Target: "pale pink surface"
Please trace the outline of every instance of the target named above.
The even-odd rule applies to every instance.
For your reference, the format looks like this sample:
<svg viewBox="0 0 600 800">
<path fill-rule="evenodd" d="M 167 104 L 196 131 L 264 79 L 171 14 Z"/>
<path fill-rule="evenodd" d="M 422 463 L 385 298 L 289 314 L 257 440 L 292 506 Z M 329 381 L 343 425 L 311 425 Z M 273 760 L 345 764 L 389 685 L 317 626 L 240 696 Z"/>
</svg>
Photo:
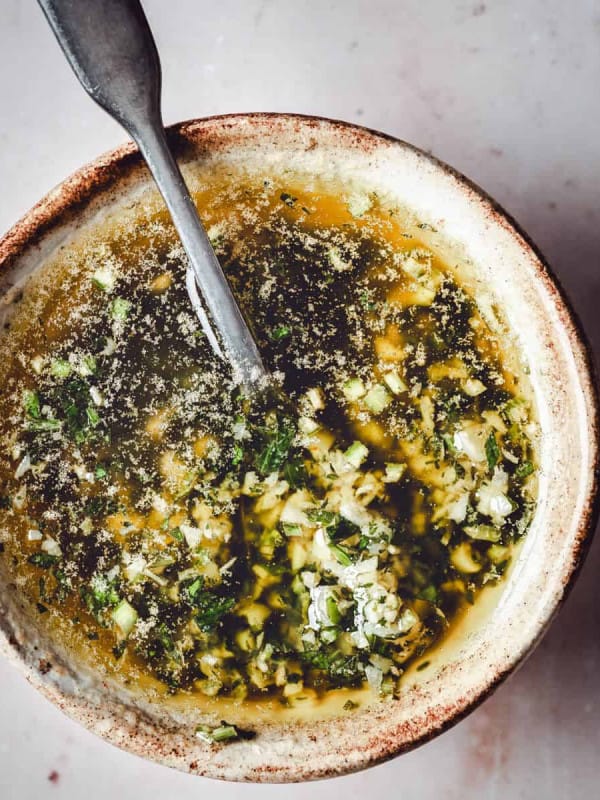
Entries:
<svg viewBox="0 0 600 800">
<path fill-rule="evenodd" d="M 200 16 L 198 0 L 147 0 L 146 6 L 162 52 L 165 69 L 165 116 L 168 121 L 211 113 L 246 110 L 291 110 L 340 117 L 378 128 L 425 147 L 473 178 L 511 211 L 539 245 L 566 286 L 596 348 L 600 346 L 598 254 L 600 250 L 600 101 L 596 83 L 600 68 L 600 8 L 582 0 L 569 9 L 557 0 L 508 1 L 493 4 L 446 2 L 221 2 Z M 294 787 L 228 786 L 171 772 L 115 750 L 69 721 L 27 686 L 15 670 L 0 662 L 0 797 L 19 800 L 55 794 L 67 798 L 194 797 L 209 790 L 214 798 L 274 796 L 323 798 L 337 792 L 353 797 L 397 795 L 408 798 L 563 798 L 596 796 L 600 737 L 600 588 L 596 577 L 600 561 L 600 545 L 593 549 L 581 580 L 546 638 L 527 665 L 465 723 L 424 748 L 377 769 L 333 782 Z M 87 100 L 67 70 L 35 4 L 4 0 L 0 40 L 2 123 L 0 230 L 5 230 L 50 187 L 87 160 L 124 139 L 119 129 Z"/>
</svg>

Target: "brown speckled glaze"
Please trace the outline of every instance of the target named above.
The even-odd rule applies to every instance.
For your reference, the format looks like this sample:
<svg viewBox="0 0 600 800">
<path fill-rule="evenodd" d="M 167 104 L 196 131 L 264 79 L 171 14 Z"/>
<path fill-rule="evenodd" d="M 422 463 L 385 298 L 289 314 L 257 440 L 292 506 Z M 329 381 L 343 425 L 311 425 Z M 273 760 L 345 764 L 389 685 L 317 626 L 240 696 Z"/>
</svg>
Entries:
<svg viewBox="0 0 600 800">
<path fill-rule="evenodd" d="M 73 663 L 39 632 L 11 580 L 9 564 L 0 569 L 0 650 L 23 671 L 30 682 L 67 714 L 112 743 L 142 756 L 191 773 L 232 780 L 283 782 L 321 778 L 351 772 L 388 759 L 425 742 L 463 718 L 521 663 L 539 640 L 573 582 L 586 551 L 597 512 L 598 450 L 598 410 L 590 357 L 581 330 L 557 282 L 537 250 L 506 213 L 472 183 L 443 164 L 407 144 L 369 130 L 333 121 L 289 115 L 257 114 L 219 117 L 178 124 L 168 132 L 179 161 L 189 165 L 222 161 L 254 170 L 326 175 L 344 186 L 365 188 L 410 208 L 459 253 L 474 290 L 502 308 L 513 346 L 520 349 L 528 365 L 541 428 L 539 505 L 530 531 L 506 582 L 492 591 L 486 608 L 472 613 L 453 640 L 436 650 L 429 670 L 407 676 L 402 699 L 373 705 L 363 710 L 316 719 L 255 720 L 256 738 L 211 749 L 192 735 L 199 715 L 189 710 L 161 708 L 95 677 L 87 668 Z M 36 269 L 63 243 L 77 238 L 77 232 L 108 209 L 125 207 L 148 185 L 149 178 L 133 145 L 125 145 L 85 167 L 44 198 L 0 241 L 0 281 L 7 290 L 15 278 Z"/>
</svg>

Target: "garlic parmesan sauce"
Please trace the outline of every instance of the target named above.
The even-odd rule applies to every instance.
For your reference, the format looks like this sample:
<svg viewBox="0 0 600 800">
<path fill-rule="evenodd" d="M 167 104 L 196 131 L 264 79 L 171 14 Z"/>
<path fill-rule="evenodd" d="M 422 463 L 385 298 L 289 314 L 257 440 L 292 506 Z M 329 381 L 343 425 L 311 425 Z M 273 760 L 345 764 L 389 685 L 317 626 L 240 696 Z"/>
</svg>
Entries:
<svg viewBox="0 0 600 800">
<path fill-rule="evenodd" d="M 25 289 L 0 340 L 0 552 L 23 595 L 50 634 L 94 664 L 98 672 L 158 693 L 239 703 L 264 700 L 288 708 L 341 691 L 349 712 L 366 696 L 400 697 L 407 668 L 426 669 L 429 652 L 479 599 L 485 586 L 500 581 L 533 514 L 536 495 L 535 422 L 525 373 L 503 351 L 501 334 L 490 326 L 457 271 L 428 244 L 429 229 L 370 194 L 346 193 L 267 176 L 247 181 L 217 170 L 197 186 L 196 199 L 221 263 L 254 330 L 264 359 L 291 403 L 280 408 L 252 404 L 213 355 L 184 291 L 185 259 L 164 212 L 157 205 L 133 225 L 99 225 L 55 256 Z M 216 742 L 240 733 L 228 725 L 200 734 Z"/>
</svg>

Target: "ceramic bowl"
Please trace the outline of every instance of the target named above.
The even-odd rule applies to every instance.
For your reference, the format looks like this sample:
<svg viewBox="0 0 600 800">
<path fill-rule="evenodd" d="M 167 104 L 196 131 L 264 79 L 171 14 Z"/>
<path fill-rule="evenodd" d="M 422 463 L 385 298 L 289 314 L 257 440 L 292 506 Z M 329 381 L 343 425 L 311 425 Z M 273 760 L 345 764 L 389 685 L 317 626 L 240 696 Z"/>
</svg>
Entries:
<svg viewBox="0 0 600 800">
<path fill-rule="evenodd" d="M 253 173 L 293 174 L 309 181 L 316 175 L 343 191 L 372 190 L 391 203 L 411 210 L 426 225 L 433 247 L 441 246 L 461 268 L 471 289 L 490 314 L 497 313 L 507 327 L 509 346 L 529 371 L 540 428 L 539 502 L 533 523 L 506 580 L 485 595 L 451 637 L 433 652 L 427 671 L 406 674 L 402 698 L 349 713 L 324 705 L 318 715 L 287 712 L 276 718 L 252 706 L 243 712 L 257 736 L 213 749 L 193 736 L 200 712 L 184 703 L 160 704 L 97 675 L 87 664 L 77 662 L 40 631 L 13 581 L 8 563 L 0 557 L 0 652 L 13 661 L 35 687 L 71 717 L 114 744 L 139 755 L 191 773 L 232 780 L 263 781 L 297 781 L 348 773 L 388 759 L 427 741 L 464 717 L 519 665 L 541 637 L 571 585 L 585 553 L 595 517 L 598 461 L 598 410 L 588 350 L 575 317 L 543 258 L 511 218 L 477 187 L 443 163 L 405 143 L 369 130 L 328 120 L 287 115 L 259 114 L 220 117 L 182 123 L 169 129 L 170 141 L 191 183 L 200 172 L 224 164 Z M 6 312 L 23 282 L 62 248 L 69 248 L 90 228 L 136 212 L 147 202 L 157 202 L 149 176 L 133 146 L 124 146 L 96 160 L 52 191 L 0 241 L 0 303 Z"/>
</svg>

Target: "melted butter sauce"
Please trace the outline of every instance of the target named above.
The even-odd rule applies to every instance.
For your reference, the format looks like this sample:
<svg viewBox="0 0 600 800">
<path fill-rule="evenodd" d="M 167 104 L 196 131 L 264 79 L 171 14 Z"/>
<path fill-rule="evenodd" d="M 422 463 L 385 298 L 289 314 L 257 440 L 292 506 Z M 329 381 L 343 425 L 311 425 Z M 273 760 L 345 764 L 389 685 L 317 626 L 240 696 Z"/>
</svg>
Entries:
<svg viewBox="0 0 600 800">
<path fill-rule="evenodd" d="M 239 603 L 269 610 L 267 633 L 299 649 L 304 617 L 293 631 L 281 621 L 292 602 L 292 580 L 311 560 L 312 532 L 265 549 L 263 533 L 278 525 L 277 513 L 246 496 L 241 519 L 231 496 L 213 495 L 237 457 L 236 443 L 226 437 L 240 412 L 224 366 L 215 363 L 185 297 L 183 256 L 165 214 L 160 210 L 123 229 L 100 227 L 59 255 L 25 295 L 0 346 L 3 456 L 0 460 L 0 539 L 20 591 L 37 611 L 39 623 L 102 674 L 150 693 L 158 702 L 187 703 L 244 714 L 288 708 L 301 715 L 333 696 L 364 704 L 363 680 L 339 680 L 303 663 L 295 651 L 286 661 L 287 674 L 302 677 L 302 691 L 287 695 L 270 677 L 263 688 L 238 649 L 232 666 L 243 678 L 244 692 L 206 669 L 172 667 L 190 642 L 178 643 L 183 621 L 173 615 L 178 593 L 193 585 L 193 577 L 176 577 L 194 568 L 206 586 L 221 585 L 229 568 Z M 409 665 L 427 663 L 428 651 L 454 628 L 486 584 L 499 581 L 518 539 L 525 533 L 535 502 L 535 464 L 526 378 L 508 364 L 500 342 L 445 262 L 426 243 L 425 231 L 371 196 L 346 197 L 266 178 L 261 184 L 237 185 L 234 175 L 216 173 L 194 195 L 217 252 L 270 367 L 297 404 L 315 386 L 327 401 L 318 413 L 323 447 L 329 435 L 343 453 L 357 440 L 369 449 L 369 470 L 381 484 L 387 464 L 404 465 L 403 482 L 388 482 L 375 503 L 379 513 L 397 522 L 393 542 L 399 552 L 384 555 L 394 588 L 419 621 L 419 634 L 396 662 L 397 680 Z M 132 575 L 136 557 L 144 556 L 146 579 L 116 593 L 137 609 L 136 630 L 156 628 L 157 615 L 165 625 L 165 634 L 134 648 L 115 630 L 110 572 L 123 561 Z M 212 504 L 211 522 L 225 532 L 204 543 L 202 566 L 191 560 L 181 526 L 201 525 L 206 504 Z M 224 659 L 247 629 L 233 611 L 211 631 L 210 654 Z M 384 388 L 386 406 L 376 412 L 347 389 L 352 381 Z M 260 622 L 248 619 L 253 654 L 262 648 Z M 26 392 L 41 398 L 39 409 L 27 407 Z M 385 381 L 392 372 L 403 383 L 393 391 Z M 210 478 L 198 491 L 198 463 Z M 270 573 L 268 580 L 250 572 L 253 563 Z M 210 645 L 200 627 L 198 652 Z M 253 454 L 246 453 L 245 471 L 251 471 Z M 279 585 L 282 600 L 267 600 Z M 320 475 L 320 500 L 328 497 Z M 60 431 L 47 423 L 60 416 Z"/>
</svg>

